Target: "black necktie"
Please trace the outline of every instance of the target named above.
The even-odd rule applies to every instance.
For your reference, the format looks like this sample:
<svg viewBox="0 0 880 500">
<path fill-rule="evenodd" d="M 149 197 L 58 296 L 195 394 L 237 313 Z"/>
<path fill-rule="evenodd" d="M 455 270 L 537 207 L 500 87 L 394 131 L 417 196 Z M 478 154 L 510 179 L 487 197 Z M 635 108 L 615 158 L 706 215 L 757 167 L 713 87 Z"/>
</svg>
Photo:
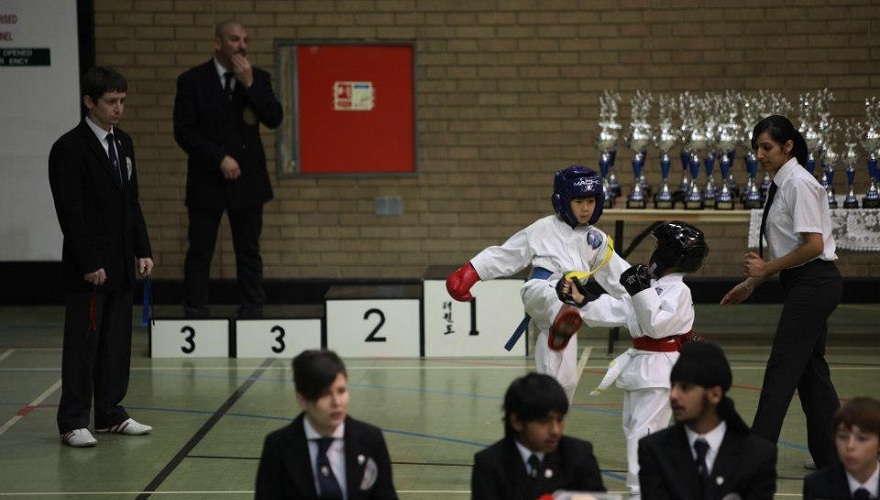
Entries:
<svg viewBox="0 0 880 500">
<path fill-rule="evenodd" d="M 763 257 L 763 242 L 766 226 L 766 221 L 769 210 L 777 190 L 777 185 L 772 181 L 768 190 L 768 195 L 763 210 L 759 236 L 759 254 L 762 259 Z"/>
<path fill-rule="evenodd" d="M 234 72 L 225 72 L 223 76 L 224 76 L 224 92 L 227 97 L 231 102 L 233 94 L 232 83 L 234 76 Z"/>
<path fill-rule="evenodd" d="M 703 439 L 697 439 L 694 443 L 693 447 L 697 454 L 696 461 L 700 478 L 705 481 L 708 477 L 708 470 L 706 458 L 709 447 L 708 443 Z"/>
<path fill-rule="evenodd" d="M 108 144 L 108 154 L 112 167 L 114 171 L 117 175 L 119 180 L 121 186 L 123 179 L 115 144 L 115 139 L 113 134 L 109 133 L 106 137 Z"/>
<path fill-rule="evenodd" d="M 327 455 L 327 451 L 335 439 L 326 437 L 317 439 L 318 448 L 317 463 L 317 475 L 319 490 L 318 498 L 323 499 L 342 499 L 342 492 L 339 484 L 331 468 Z"/>
<path fill-rule="evenodd" d="M 529 472 L 529 476 L 533 478 L 537 476 L 540 467 L 541 461 L 536 454 L 532 454 L 528 459 L 528 464 L 530 468 Z"/>
<path fill-rule="evenodd" d="M 868 500 L 872 497 L 870 497 L 870 493 L 864 488 L 857 488 L 853 494 L 853 498 L 857 500 Z"/>
</svg>

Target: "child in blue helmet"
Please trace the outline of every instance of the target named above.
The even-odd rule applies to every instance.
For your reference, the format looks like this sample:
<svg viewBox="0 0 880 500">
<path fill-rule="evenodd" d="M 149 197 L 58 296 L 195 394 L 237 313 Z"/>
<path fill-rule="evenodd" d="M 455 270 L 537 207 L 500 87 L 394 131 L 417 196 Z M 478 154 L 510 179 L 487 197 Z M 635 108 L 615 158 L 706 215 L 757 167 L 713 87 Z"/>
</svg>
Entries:
<svg viewBox="0 0 880 500">
<path fill-rule="evenodd" d="M 478 281 L 513 276 L 528 266 L 532 266 L 532 277 L 520 290 L 526 313 L 531 317 L 529 331 L 537 336 L 535 355 L 536 372 L 555 377 L 565 389 L 569 402 L 573 400 L 578 381 L 576 332 L 582 323 L 578 309 L 559 301 L 554 284 L 565 274 L 574 271 L 582 278 L 592 274 L 605 291 L 619 297 L 627 293 L 619 281 L 619 275 L 630 266 L 612 250 L 611 238 L 593 225 L 601 216 L 604 199 L 601 177 L 594 171 L 581 165 L 574 165 L 555 173 L 552 203 L 556 214 L 543 217 L 515 234 L 501 245 L 486 248 L 447 278 L 447 290 L 453 299 L 465 302 L 473 299 L 469 289 Z"/>
<path fill-rule="evenodd" d="M 693 338 L 694 307 L 690 289 L 683 281 L 684 275 L 698 270 L 709 251 L 703 232 L 693 225 L 678 220 L 659 224 L 652 232 L 657 244 L 648 266 L 640 264 L 631 267 L 620 275 L 620 282 L 627 291 L 621 299 L 604 294 L 580 308 L 581 319 L 590 327 L 627 327 L 632 338 L 632 346 L 610 363 L 608 372 L 594 393 L 600 393 L 614 382 L 624 391 L 623 414 L 623 429 L 626 440 L 628 467 L 626 483 L 632 498 L 640 496 L 638 450 L 638 441 L 647 435 L 667 427 L 673 414 L 669 403 L 670 385 L 670 373 L 679 355 L 680 346 Z M 584 296 L 574 281 L 560 280 L 560 297 L 572 302 L 584 302 Z"/>
</svg>

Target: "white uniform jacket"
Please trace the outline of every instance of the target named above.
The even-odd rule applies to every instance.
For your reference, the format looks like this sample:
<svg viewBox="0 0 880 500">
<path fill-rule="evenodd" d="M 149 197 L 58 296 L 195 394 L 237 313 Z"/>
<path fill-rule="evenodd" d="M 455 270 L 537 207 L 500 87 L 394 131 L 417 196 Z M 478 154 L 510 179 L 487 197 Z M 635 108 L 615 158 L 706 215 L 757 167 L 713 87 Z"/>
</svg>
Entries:
<svg viewBox="0 0 880 500">
<path fill-rule="evenodd" d="M 627 327 L 632 338 L 647 336 L 656 339 L 687 333 L 692 329 L 695 316 L 691 292 L 683 280 L 684 273 L 671 273 L 657 280 L 652 280 L 652 287 L 632 296 L 626 295 L 619 299 L 605 295 L 581 308 L 581 315 L 587 325 L 593 327 Z M 657 387 L 670 388 L 670 372 L 679 355 L 678 352 L 653 352 L 630 348 L 612 363 L 611 370 L 617 370 L 616 384 L 620 389 L 631 390 Z M 612 382 L 607 377 L 603 382 Z"/>
</svg>

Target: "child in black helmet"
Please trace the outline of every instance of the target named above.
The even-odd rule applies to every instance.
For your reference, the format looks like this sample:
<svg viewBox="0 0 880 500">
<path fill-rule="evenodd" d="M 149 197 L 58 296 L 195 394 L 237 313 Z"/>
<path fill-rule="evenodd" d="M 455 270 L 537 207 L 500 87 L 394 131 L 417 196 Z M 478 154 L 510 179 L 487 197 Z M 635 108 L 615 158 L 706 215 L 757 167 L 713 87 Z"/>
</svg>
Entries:
<svg viewBox="0 0 880 500">
<path fill-rule="evenodd" d="M 638 440 L 648 434 L 667 427 L 672 416 L 669 404 L 670 372 L 677 358 L 679 347 L 693 336 L 694 309 L 690 289 L 683 281 L 684 275 L 698 270 L 709 250 L 702 231 L 695 226 L 679 221 L 663 222 L 652 231 L 657 244 L 648 264 L 632 266 L 620 275 L 620 283 L 628 293 L 620 299 L 604 294 L 580 308 L 580 316 L 588 326 L 627 327 L 632 337 L 633 346 L 614 360 L 602 382 L 593 394 L 600 393 L 613 382 L 624 391 L 623 428 L 627 444 L 628 471 L 626 482 L 632 496 L 640 494 L 638 478 Z M 560 287 L 560 299 L 575 303 L 583 302 L 584 297 L 576 282 L 565 280 Z"/>
</svg>

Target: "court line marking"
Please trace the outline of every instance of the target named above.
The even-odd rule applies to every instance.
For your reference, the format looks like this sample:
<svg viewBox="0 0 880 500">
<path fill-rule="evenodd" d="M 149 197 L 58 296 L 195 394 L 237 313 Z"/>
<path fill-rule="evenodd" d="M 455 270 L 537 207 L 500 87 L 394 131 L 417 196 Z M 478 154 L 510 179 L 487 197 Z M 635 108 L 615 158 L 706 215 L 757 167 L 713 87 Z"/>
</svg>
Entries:
<svg viewBox="0 0 880 500">
<path fill-rule="evenodd" d="M 6 351 L 1 355 L 0 356 L 0 362 L 4 361 L 7 358 L 12 355 L 12 353 L 16 350 L 14 349 L 10 349 Z"/>
<path fill-rule="evenodd" d="M 186 457 L 211 430 L 227 412 L 244 394 L 262 374 L 271 363 L 271 359 L 267 358 L 259 368 L 239 386 L 190 439 L 154 478 L 147 486 L 142 493 L 137 496 L 136 500 L 144 500 L 149 498 L 155 491 L 174 471 Z"/>
<path fill-rule="evenodd" d="M 0 437 L 7 430 L 38 406 L 44 400 L 59 388 L 63 382 L 59 379 L 51 386 L 33 401 L 20 410 L 11 418 L 0 427 Z"/>
</svg>

